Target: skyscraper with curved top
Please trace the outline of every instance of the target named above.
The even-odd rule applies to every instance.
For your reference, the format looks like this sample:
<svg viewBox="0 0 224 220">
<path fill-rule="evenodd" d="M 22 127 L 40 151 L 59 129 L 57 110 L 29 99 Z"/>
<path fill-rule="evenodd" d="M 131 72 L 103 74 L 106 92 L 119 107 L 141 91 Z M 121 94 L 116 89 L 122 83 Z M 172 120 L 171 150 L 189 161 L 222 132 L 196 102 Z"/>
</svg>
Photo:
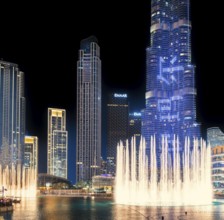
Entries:
<svg viewBox="0 0 224 220">
<path fill-rule="evenodd" d="M 97 40 L 95 36 L 91 36 L 82 40 L 80 44 L 79 57 L 77 64 L 77 97 L 76 138 L 76 181 L 87 181 L 91 180 L 94 175 L 98 174 L 100 166 L 101 148 L 101 71 L 100 48 Z"/>
<path fill-rule="evenodd" d="M 150 137 L 155 134 L 157 147 L 158 152 L 161 145 L 161 138 L 164 134 L 168 138 L 169 146 L 172 146 L 172 141 L 175 135 L 179 137 L 180 145 L 180 150 L 183 146 L 185 137 L 189 136 L 193 141 L 193 137 L 200 137 L 200 124 L 196 122 L 196 98 L 195 75 L 195 67 L 192 63 L 191 50 L 191 34 L 190 7 L 190 0 L 151 0 L 151 7 L 150 46 L 146 48 L 146 107 L 144 110 L 142 129 L 142 133 L 148 144 L 150 141 Z"/>
</svg>

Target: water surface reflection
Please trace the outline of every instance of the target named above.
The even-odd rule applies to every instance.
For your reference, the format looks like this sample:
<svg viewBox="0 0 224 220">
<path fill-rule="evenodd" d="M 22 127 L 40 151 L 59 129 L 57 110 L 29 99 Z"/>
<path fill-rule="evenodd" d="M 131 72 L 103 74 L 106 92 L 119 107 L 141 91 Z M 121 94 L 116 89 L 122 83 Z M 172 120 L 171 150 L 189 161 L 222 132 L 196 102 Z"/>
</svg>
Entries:
<svg viewBox="0 0 224 220">
<path fill-rule="evenodd" d="M 135 206 L 119 205 L 110 200 L 85 198 L 56 197 L 48 197 L 28 198 L 22 200 L 20 204 L 14 204 L 14 208 L 13 212 L 5 213 L 1 213 L 5 220 L 75 220 L 132 220 L 130 219 L 137 220 L 155 219 L 161 220 L 163 216 L 165 220 L 183 219 L 194 220 L 202 219 L 205 220 L 224 220 L 224 204 L 218 202 L 214 202 L 213 205 L 193 206 L 157 207 Z"/>
</svg>

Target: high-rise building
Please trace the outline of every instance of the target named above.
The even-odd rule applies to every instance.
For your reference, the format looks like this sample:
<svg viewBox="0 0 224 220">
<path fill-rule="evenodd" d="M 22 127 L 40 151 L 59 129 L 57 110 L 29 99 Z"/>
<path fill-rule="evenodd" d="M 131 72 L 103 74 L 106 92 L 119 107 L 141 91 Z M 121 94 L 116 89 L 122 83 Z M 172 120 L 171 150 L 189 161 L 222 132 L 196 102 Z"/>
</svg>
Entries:
<svg viewBox="0 0 224 220">
<path fill-rule="evenodd" d="M 68 151 L 67 147 L 68 143 L 68 133 L 66 129 L 66 110 L 62 109 L 52 108 L 48 108 L 48 142 L 47 173 L 53 175 L 60 177 L 67 178 L 67 157 Z"/>
<path fill-rule="evenodd" d="M 192 143 L 193 137 L 200 138 L 200 124 L 196 122 L 196 99 L 195 76 L 195 67 L 192 63 L 191 48 L 191 36 L 190 5 L 190 0 L 151 0 L 151 10 L 150 45 L 146 50 L 146 107 L 143 116 L 142 133 L 146 140 L 147 144 L 151 143 L 149 138 L 155 134 L 158 153 L 160 150 L 162 136 L 167 136 L 169 147 L 171 147 L 174 137 L 178 136 L 181 150 L 184 145 L 184 140 L 186 136 L 190 137 Z"/>
<path fill-rule="evenodd" d="M 224 146 L 224 133 L 219 129 L 221 128 L 216 127 L 212 127 L 207 129 L 207 142 L 212 148 L 218 146 Z"/>
<path fill-rule="evenodd" d="M 0 60 L 0 163 L 2 166 L 7 165 L 15 165 L 23 163 L 24 137 L 25 133 L 25 108 L 24 85 L 24 73 L 20 71 L 17 64 L 7 62 Z"/>
<path fill-rule="evenodd" d="M 135 137 L 137 142 L 137 146 L 138 145 L 140 140 L 141 134 L 141 125 L 142 121 L 141 116 L 141 112 L 131 112 L 133 113 L 129 113 L 129 136 L 130 138 Z"/>
<path fill-rule="evenodd" d="M 38 137 L 34 136 L 25 136 L 24 145 L 24 166 L 27 168 L 31 168 L 35 170 L 37 175 L 38 171 Z"/>
<path fill-rule="evenodd" d="M 101 153 L 101 85 L 101 71 L 100 48 L 97 40 L 95 36 L 91 36 L 87 38 L 82 40 L 80 44 L 79 57 L 77 64 L 77 97 L 76 140 L 76 181 L 90 181 L 94 175 L 98 174 L 100 169 Z"/>
<path fill-rule="evenodd" d="M 133 113 L 129 113 L 129 142 L 134 141 L 136 148 L 136 166 L 138 167 L 139 165 L 139 149 L 141 137 L 141 132 L 142 116 L 141 112 L 131 112 Z M 139 174 L 138 169 L 137 170 L 137 177 Z"/>
<path fill-rule="evenodd" d="M 114 175 L 115 175 L 116 167 L 115 168 L 116 162 L 116 158 L 117 146 L 120 141 L 124 141 L 123 142 L 127 140 L 129 136 L 129 114 L 128 95 L 125 93 L 111 93 L 109 95 L 107 107 L 107 149 L 106 153 L 107 157 L 107 173 Z"/>
</svg>

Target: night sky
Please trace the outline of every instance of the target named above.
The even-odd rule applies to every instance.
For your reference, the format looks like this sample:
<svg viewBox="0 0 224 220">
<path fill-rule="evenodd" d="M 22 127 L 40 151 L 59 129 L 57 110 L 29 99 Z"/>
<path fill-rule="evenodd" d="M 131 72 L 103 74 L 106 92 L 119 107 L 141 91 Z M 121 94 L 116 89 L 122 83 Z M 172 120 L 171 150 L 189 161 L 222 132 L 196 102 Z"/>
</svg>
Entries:
<svg viewBox="0 0 224 220">
<path fill-rule="evenodd" d="M 17 63 L 21 71 L 25 72 L 26 122 L 26 134 L 39 137 L 39 172 L 46 172 L 47 156 L 47 107 L 53 107 L 66 109 L 67 115 L 67 127 L 69 138 L 69 179 L 74 180 L 75 172 L 75 148 L 76 82 L 76 64 L 81 40 L 95 34 L 101 49 L 103 98 L 103 109 L 106 105 L 105 98 L 107 93 L 114 90 L 122 90 L 128 92 L 130 99 L 130 109 L 138 111 L 144 108 L 145 78 L 145 49 L 149 45 L 150 11 L 150 0 L 132 1 L 93 1 L 75 1 L 71 3 L 60 2 L 51 4 L 31 2 L 25 5 L 18 3 L 1 5 L 0 16 L 1 23 L 0 40 L 0 58 L 6 61 Z M 224 112 L 222 108 L 223 95 L 222 66 L 223 37 L 221 30 L 223 26 L 222 9 L 216 5 L 206 3 L 202 0 L 192 1 L 192 56 L 193 62 L 196 66 L 197 108 L 198 121 L 202 123 L 203 132 L 207 127 L 216 126 L 224 128 Z M 105 136 L 102 146 L 105 150 Z"/>
</svg>

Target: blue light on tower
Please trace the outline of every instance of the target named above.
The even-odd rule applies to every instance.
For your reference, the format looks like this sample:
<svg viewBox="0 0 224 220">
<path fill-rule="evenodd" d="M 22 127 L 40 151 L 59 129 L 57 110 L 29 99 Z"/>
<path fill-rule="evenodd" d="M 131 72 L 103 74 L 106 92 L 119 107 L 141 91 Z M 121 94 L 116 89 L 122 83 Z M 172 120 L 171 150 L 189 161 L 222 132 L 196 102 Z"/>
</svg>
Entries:
<svg viewBox="0 0 224 220">
<path fill-rule="evenodd" d="M 146 59 L 146 107 L 142 112 L 142 134 L 144 137 L 137 146 L 134 141 L 120 145 L 117 149 L 117 153 L 115 193 L 115 203 L 122 204 L 155 206 L 164 206 L 212 204 L 211 165 L 211 150 L 202 139 L 198 141 L 200 137 L 200 125 L 196 120 L 196 107 L 195 68 L 191 61 L 191 23 L 189 19 L 189 0 L 151 0 L 151 11 L 150 46 L 146 51 L 147 56 Z"/>
<path fill-rule="evenodd" d="M 145 94 L 146 106 L 142 115 L 142 133 L 148 145 L 150 142 L 150 137 L 154 135 L 156 136 L 157 153 L 160 151 L 161 141 L 163 135 L 168 138 L 169 146 L 171 146 L 174 136 L 178 136 L 180 143 L 180 151 L 184 145 L 184 140 L 187 135 L 193 143 L 193 137 L 200 138 L 200 124 L 196 122 L 196 99 L 195 76 L 195 67 L 192 63 L 191 56 L 191 22 L 189 18 L 189 0 L 175 0 L 171 1 L 165 0 L 151 0 L 151 12 L 150 45 L 146 50 L 146 96 Z"/>
</svg>

